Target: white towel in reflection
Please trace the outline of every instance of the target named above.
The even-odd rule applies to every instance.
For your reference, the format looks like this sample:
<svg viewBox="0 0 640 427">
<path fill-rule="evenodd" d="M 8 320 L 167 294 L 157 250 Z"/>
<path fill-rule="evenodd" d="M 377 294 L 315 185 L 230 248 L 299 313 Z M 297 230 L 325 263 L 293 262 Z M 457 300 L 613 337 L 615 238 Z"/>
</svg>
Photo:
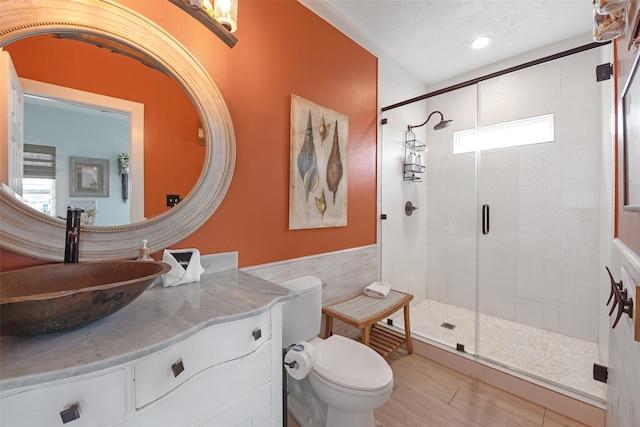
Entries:
<svg viewBox="0 0 640 427">
<path fill-rule="evenodd" d="M 390 291 L 391 287 L 389 283 L 383 282 L 374 282 L 364 288 L 364 293 L 368 296 L 376 298 L 386 298 Z"/>
</svg>

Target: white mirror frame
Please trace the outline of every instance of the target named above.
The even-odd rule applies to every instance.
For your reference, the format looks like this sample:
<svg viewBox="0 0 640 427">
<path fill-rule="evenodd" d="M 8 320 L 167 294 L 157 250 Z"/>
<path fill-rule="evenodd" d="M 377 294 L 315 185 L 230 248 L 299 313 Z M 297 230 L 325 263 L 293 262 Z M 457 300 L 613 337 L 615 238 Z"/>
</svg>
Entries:
<svg viewBox="0 0 640 427">
<path fill-rule="evenodd" d="M 235 135 L 231 118 L 221 94 L 205 70 L 186 48 L 153 22 L 133 11 L 111 0 L 30 0 L 30 1 L 0 1 L 0 47 L 14 41 L 31 35 L 59 32 L 80 32 L 101 35 L 134 47 L 163 66 L 183 87 L 190 97 L 202 121 L 206 139 L 206 157 L 202 174 L 194 189 L 177 206 L 154 218 L 133 224 L 107 227 L 83 226 L 80 235 L 80 261 L 91 261 L 132 258 L 136 257 L 142 240 L 147 239 L 152 252 L 162 250 L 182 240 L 205 223 L 220 205 L 230 185 L 235 165 Z M 65 241 L 65 222 L 30 208 L 0 188 L 0 244 L 3 248 L 26 255 L 47 260 L 63 261 Z"/>
</svg>

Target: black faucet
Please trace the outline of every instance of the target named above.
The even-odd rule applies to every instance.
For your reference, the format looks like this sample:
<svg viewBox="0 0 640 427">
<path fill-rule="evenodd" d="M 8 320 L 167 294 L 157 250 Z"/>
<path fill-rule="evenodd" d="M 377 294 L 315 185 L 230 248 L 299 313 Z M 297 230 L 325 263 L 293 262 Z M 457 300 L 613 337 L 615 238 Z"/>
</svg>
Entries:
<svg viewBox="0 0 640 427">
<path fill-rule="evenodd" d="M 78 263 L 80 230 L 82 209 L 69 207 L 67 208 L 66 229 L 65 248 L 64 263 Z"/>
</svg>

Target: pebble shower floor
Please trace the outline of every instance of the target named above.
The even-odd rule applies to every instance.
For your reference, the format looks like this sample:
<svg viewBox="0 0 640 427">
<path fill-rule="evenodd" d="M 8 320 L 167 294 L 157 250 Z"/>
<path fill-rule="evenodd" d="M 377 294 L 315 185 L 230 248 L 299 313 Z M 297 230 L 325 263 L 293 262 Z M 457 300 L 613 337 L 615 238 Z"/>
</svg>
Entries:
<svg viewBox="0 0 640 427">
<path fill-rule="evenodd" d="M 600 401 L 606 400 L 606 385 L 593 379 L 593 363 L 601 363 L 597 344 L 491 316 L 479 314 L 479 355 L 524 373 Z M 410 308 L 412 334 L 421 336 L 454 348 L 459 343 L 464 344 L 466 353 L 475 354 L 474 332 L 475 328 L 475 312 L 470 310 L 426 299 Z M 391 315 L 395 327 L 404 328 L 403 316 L 401 312 Z M 444 324 L 454 325 L 453 329 L 442 326 Z"/>
</svg>

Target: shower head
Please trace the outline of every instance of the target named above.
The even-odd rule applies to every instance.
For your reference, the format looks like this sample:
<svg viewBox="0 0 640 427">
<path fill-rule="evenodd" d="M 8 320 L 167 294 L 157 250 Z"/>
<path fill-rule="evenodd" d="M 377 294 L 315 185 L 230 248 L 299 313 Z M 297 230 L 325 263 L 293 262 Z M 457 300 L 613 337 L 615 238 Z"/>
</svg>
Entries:
<svg viewBox="0 0 640 427">
<path fill-rule="evenodd" d="M 439 130 L 447 127 L 453 124 L 453 120 L 445 120 L 443 114 L 439 111 L 436 110 L 429 114 L 428 118 L 422 123 L 418 125 L 409 125 L 407 130 L 411 131 L 411 129 L 423 126 L 429 121 L 432 116 L 436 113 L 440 115 L 440 121 L 435 125 L 433 129 L 435 130 Z"/>
<path fill-rule="evenodd" d="M 447 127 L 453 124 L 455 122 L 452 120 L 442 120 L 437 124 L 435 125 L 433 129 L 435 130 L 439 130 Z"/>
</svg>

